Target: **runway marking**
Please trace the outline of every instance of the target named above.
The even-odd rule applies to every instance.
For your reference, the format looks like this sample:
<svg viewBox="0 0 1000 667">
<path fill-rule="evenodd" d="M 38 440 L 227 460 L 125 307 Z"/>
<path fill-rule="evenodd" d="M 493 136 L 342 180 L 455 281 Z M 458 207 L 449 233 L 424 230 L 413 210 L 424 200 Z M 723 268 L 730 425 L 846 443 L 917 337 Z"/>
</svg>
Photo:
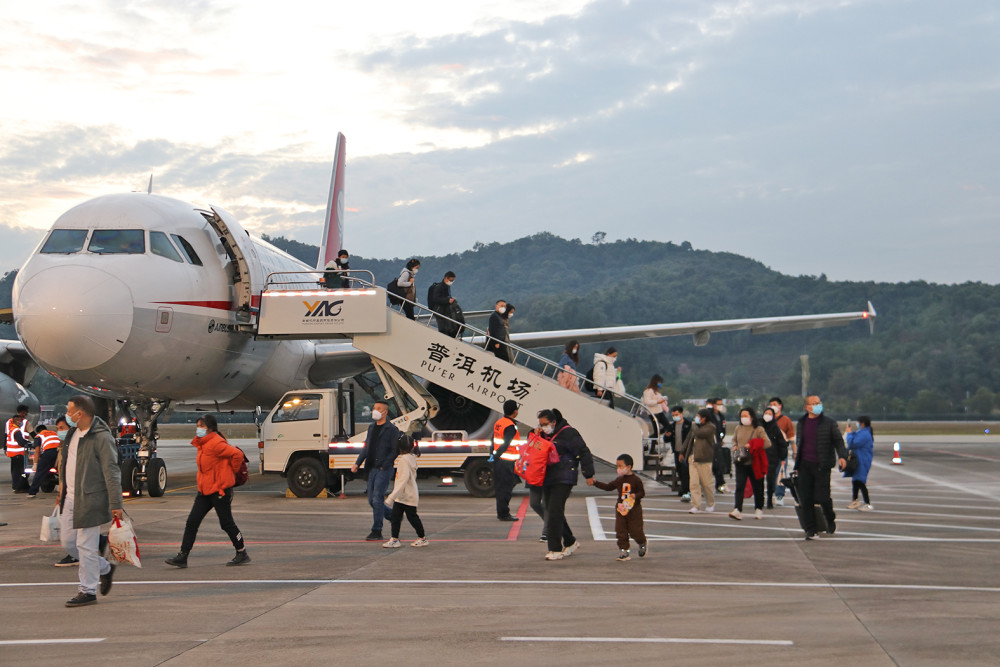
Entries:
<svg viewBox="0 0 1000 667">
<path fill-rule="evenodd" d="M 983 460 L 991 462 L 1000 462 L 1000 457 L 993 457 L 977 455 L 941 450 L 936 450 L 932 449 L 926 451 L 935 453 L 955 456 L 967 458 Z"/>
<path fill-rule="evenodd" d="M 540 586 L 585 586 L 590 587 L 613 586 L 640 587 L 688 587 L 755 588 L 891 590 L 1000 593 L 1000 587 L 960 586 L 908 584 L 878 584 L 814 582 L 704 581 L 669 581 L 573 580 L 445 579 L 254 579 L 250 580 L 173 580 L 115 581 L 115 587 L 124 586 L 203 586 L 207 585 L 230 586 L 265 585 L 384 585 L 388 586 L 411 585 L 481 586 L 485 585 Z M 0 588 L 13 588 L 67 586 L 67 582 L 26 582 L 22 583 L 0 583 Z"/>
<path fill-rule="evenodd" d="M 512 523 L 511 528 L 506 539 L 509 541 L 516 541 L 519 535 L 520 529 L 524 522 L 529 503 L 528 497 L 524 497 L 516 514 L 518 521 Z"/>
<path fill-rule="evenodd" d="M 789 640 L 718 639 L 706 638 L 670 638 L 666 637 L 654 638 L 597 637 L 540 637 L 515 636 L 511 637 L 499 637 L 500 641 L 527 642 L 562 642 L 585 643 L 619 643 L 623 644 L 636 643 L 691 644 L 730 645 L 785 646 L 794 646 L 793 642 Z"/>
<path fill-rule="evenodd" d="M 46 639 L 24 640 L 0 640 L 0 646 L 23 645 L 37 645 L 60 644 L 73 644 L 96 643 L 103 642 L 107 638 L 77 638 L 73 639 Z"/>
<path fill-rule="evenodd" d="M 593 539 L 596 541 L 607 541 L 610 539 L 605 532 L 601 523 L 601 519 L 599 515 L 597 501 L 596 497 L 588 496 L 586 502 L 588 517 Z"/>
<path fill-rule="evenodd" d="M 944 481 L 931 476 L 902 469 L 901 467 L 877 462 L 873 462 L 872 466 L 880 469 L 887 470 L 925 482 L 961 492 L 983 497 L 995 502 L 1000 502 L 1000 498 L 989 493 L 965 486 Z"/>
</svg>

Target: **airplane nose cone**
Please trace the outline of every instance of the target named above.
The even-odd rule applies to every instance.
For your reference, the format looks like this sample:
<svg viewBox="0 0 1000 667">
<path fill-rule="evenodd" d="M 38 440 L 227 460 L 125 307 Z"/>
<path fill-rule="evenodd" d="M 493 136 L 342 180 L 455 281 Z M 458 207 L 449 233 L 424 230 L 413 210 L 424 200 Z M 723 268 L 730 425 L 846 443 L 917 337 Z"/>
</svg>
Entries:
<svg viewBox="0 0 1000 667">
<path fill-rule="evenodd" d="M 15 296 L 14 307 L 17 333 L 27 349 L 43 366 L 52 370 L 75 371 L 91 369 L 108 361 L 123 347 L 131 331 L 133 320 L 133 300 L 128 286 L 118 278 L 102 270 L 84 266 L 48 267 L 27 280 Z"/>
</svg>

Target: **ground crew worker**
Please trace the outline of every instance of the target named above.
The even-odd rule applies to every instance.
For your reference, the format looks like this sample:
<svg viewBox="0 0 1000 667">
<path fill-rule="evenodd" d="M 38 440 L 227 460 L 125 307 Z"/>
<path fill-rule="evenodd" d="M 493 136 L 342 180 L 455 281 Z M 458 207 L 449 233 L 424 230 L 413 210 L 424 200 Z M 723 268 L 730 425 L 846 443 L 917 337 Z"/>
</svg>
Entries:
<svg viewBox="0 0 1000 667">
<path fill-rule="evenodd" d="M 19 405 L 14 416 L 7 421 L 5 430 L 6 440 L 6 455 L 10 460 L 11 482 L 14 493 L 27 493 L 29 486 L 28 477 L 25 471 L 25 461 L 26 443 L 31 441 L 26 429 L 31 426 L 27 423 L 28 408 L 24 405 Z"/>
<path fill-rule="evenodd" d="M 514 420 L 518 413 L 518 403 L 513 400 L 506 400 L 503 405 L 504 416 L 495 423 L 493 431 L 493 450 L 489 460 L 494 464 L 494 483 L 496 495 L 496 506 L 498 521 L 515 521 L 519 519 L 511 515 L 509 505 L 511 499 L 513 487 L 516 481 L 514 463 L 518 457 L 518 448 L 511 443 L 517 435 L 517 428 Z"/>
<path fill-rule="evenodd" d="M 34 498 L 43 484 L 52 474 L 51 469 L 55 466 L 59 447 L 69 428 L 64 417 L 60 416 L 57 420 L 55 430 L 47 426 L 37 433 L 40 440 L 40 448 L 35 467 L 35 473 L 28 494 L 28 498 Z"/>
</svg>

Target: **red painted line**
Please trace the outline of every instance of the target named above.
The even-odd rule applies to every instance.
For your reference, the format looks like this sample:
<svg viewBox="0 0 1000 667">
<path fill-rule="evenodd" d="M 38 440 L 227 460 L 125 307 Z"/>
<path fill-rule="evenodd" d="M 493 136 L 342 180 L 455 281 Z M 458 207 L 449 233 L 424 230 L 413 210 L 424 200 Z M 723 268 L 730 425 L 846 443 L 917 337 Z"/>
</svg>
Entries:
<svg viewBox="0 0 1000 667">
<path fill-rule="evenodd" d="M 520 505 L 516 516 L 519 520 L 513 523 L 506 539 L 509 541 L 516 541 L 519 535 L 520 529 L 523 524 L 529 504 L 528 497 L 524 497 Z"/>
<path fill-rule="evenodd" d="M 152 302 L 154 303 L 168 305 L 179 305 L 200 307 L 228 311 L 232 310 L 231 302 L 226 301 L 167 301 L 163 302 Z"/>
</svg>

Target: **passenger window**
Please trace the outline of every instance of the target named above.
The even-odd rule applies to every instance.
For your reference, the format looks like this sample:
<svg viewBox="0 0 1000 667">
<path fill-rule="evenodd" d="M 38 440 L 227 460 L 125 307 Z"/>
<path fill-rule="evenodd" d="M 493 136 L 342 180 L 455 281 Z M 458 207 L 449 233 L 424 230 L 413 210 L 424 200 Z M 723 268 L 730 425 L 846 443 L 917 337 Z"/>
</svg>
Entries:
<svg viewBox="0 0 1000 667">
<path fill-rule="evenodd" d="M 171 236 L 181 249 L 181 250 L 187 259 L 189 263 L 200 266 L 204 265 L 203 264 L 192 246 L 183 238 L 178 235 L 172 234 Z"/>
<path fill-rule="evenodd" d="M 271 419 L 272 423 L 315 420 L 319 419 L 321 395 L 315 394 L 308 394 L 296 395 L 292 394 L 287 397 Z"/>
<path fill-rule="evenodd" d="M 152 254 L 161 256 L 177 262 L 183 262 L 181 256 L 170 242 L 165 233 L 156 231 L 150 231 L 150 247 Z"/>
<path fill-rule="evenodd" d="M 66 254 L 79 252 L 83 248 L 87 235 L 87 230 L 65 229 L 55 229 L 51 233 L 39 253 L 52 254 Z"/>
<path fill-rule="evenodd" d="M 88 246 L 88 251 L 99 254 L 145 254 L 144 234 L 143 230 L 115 230 L 95 229 Z"/>
</svg>

